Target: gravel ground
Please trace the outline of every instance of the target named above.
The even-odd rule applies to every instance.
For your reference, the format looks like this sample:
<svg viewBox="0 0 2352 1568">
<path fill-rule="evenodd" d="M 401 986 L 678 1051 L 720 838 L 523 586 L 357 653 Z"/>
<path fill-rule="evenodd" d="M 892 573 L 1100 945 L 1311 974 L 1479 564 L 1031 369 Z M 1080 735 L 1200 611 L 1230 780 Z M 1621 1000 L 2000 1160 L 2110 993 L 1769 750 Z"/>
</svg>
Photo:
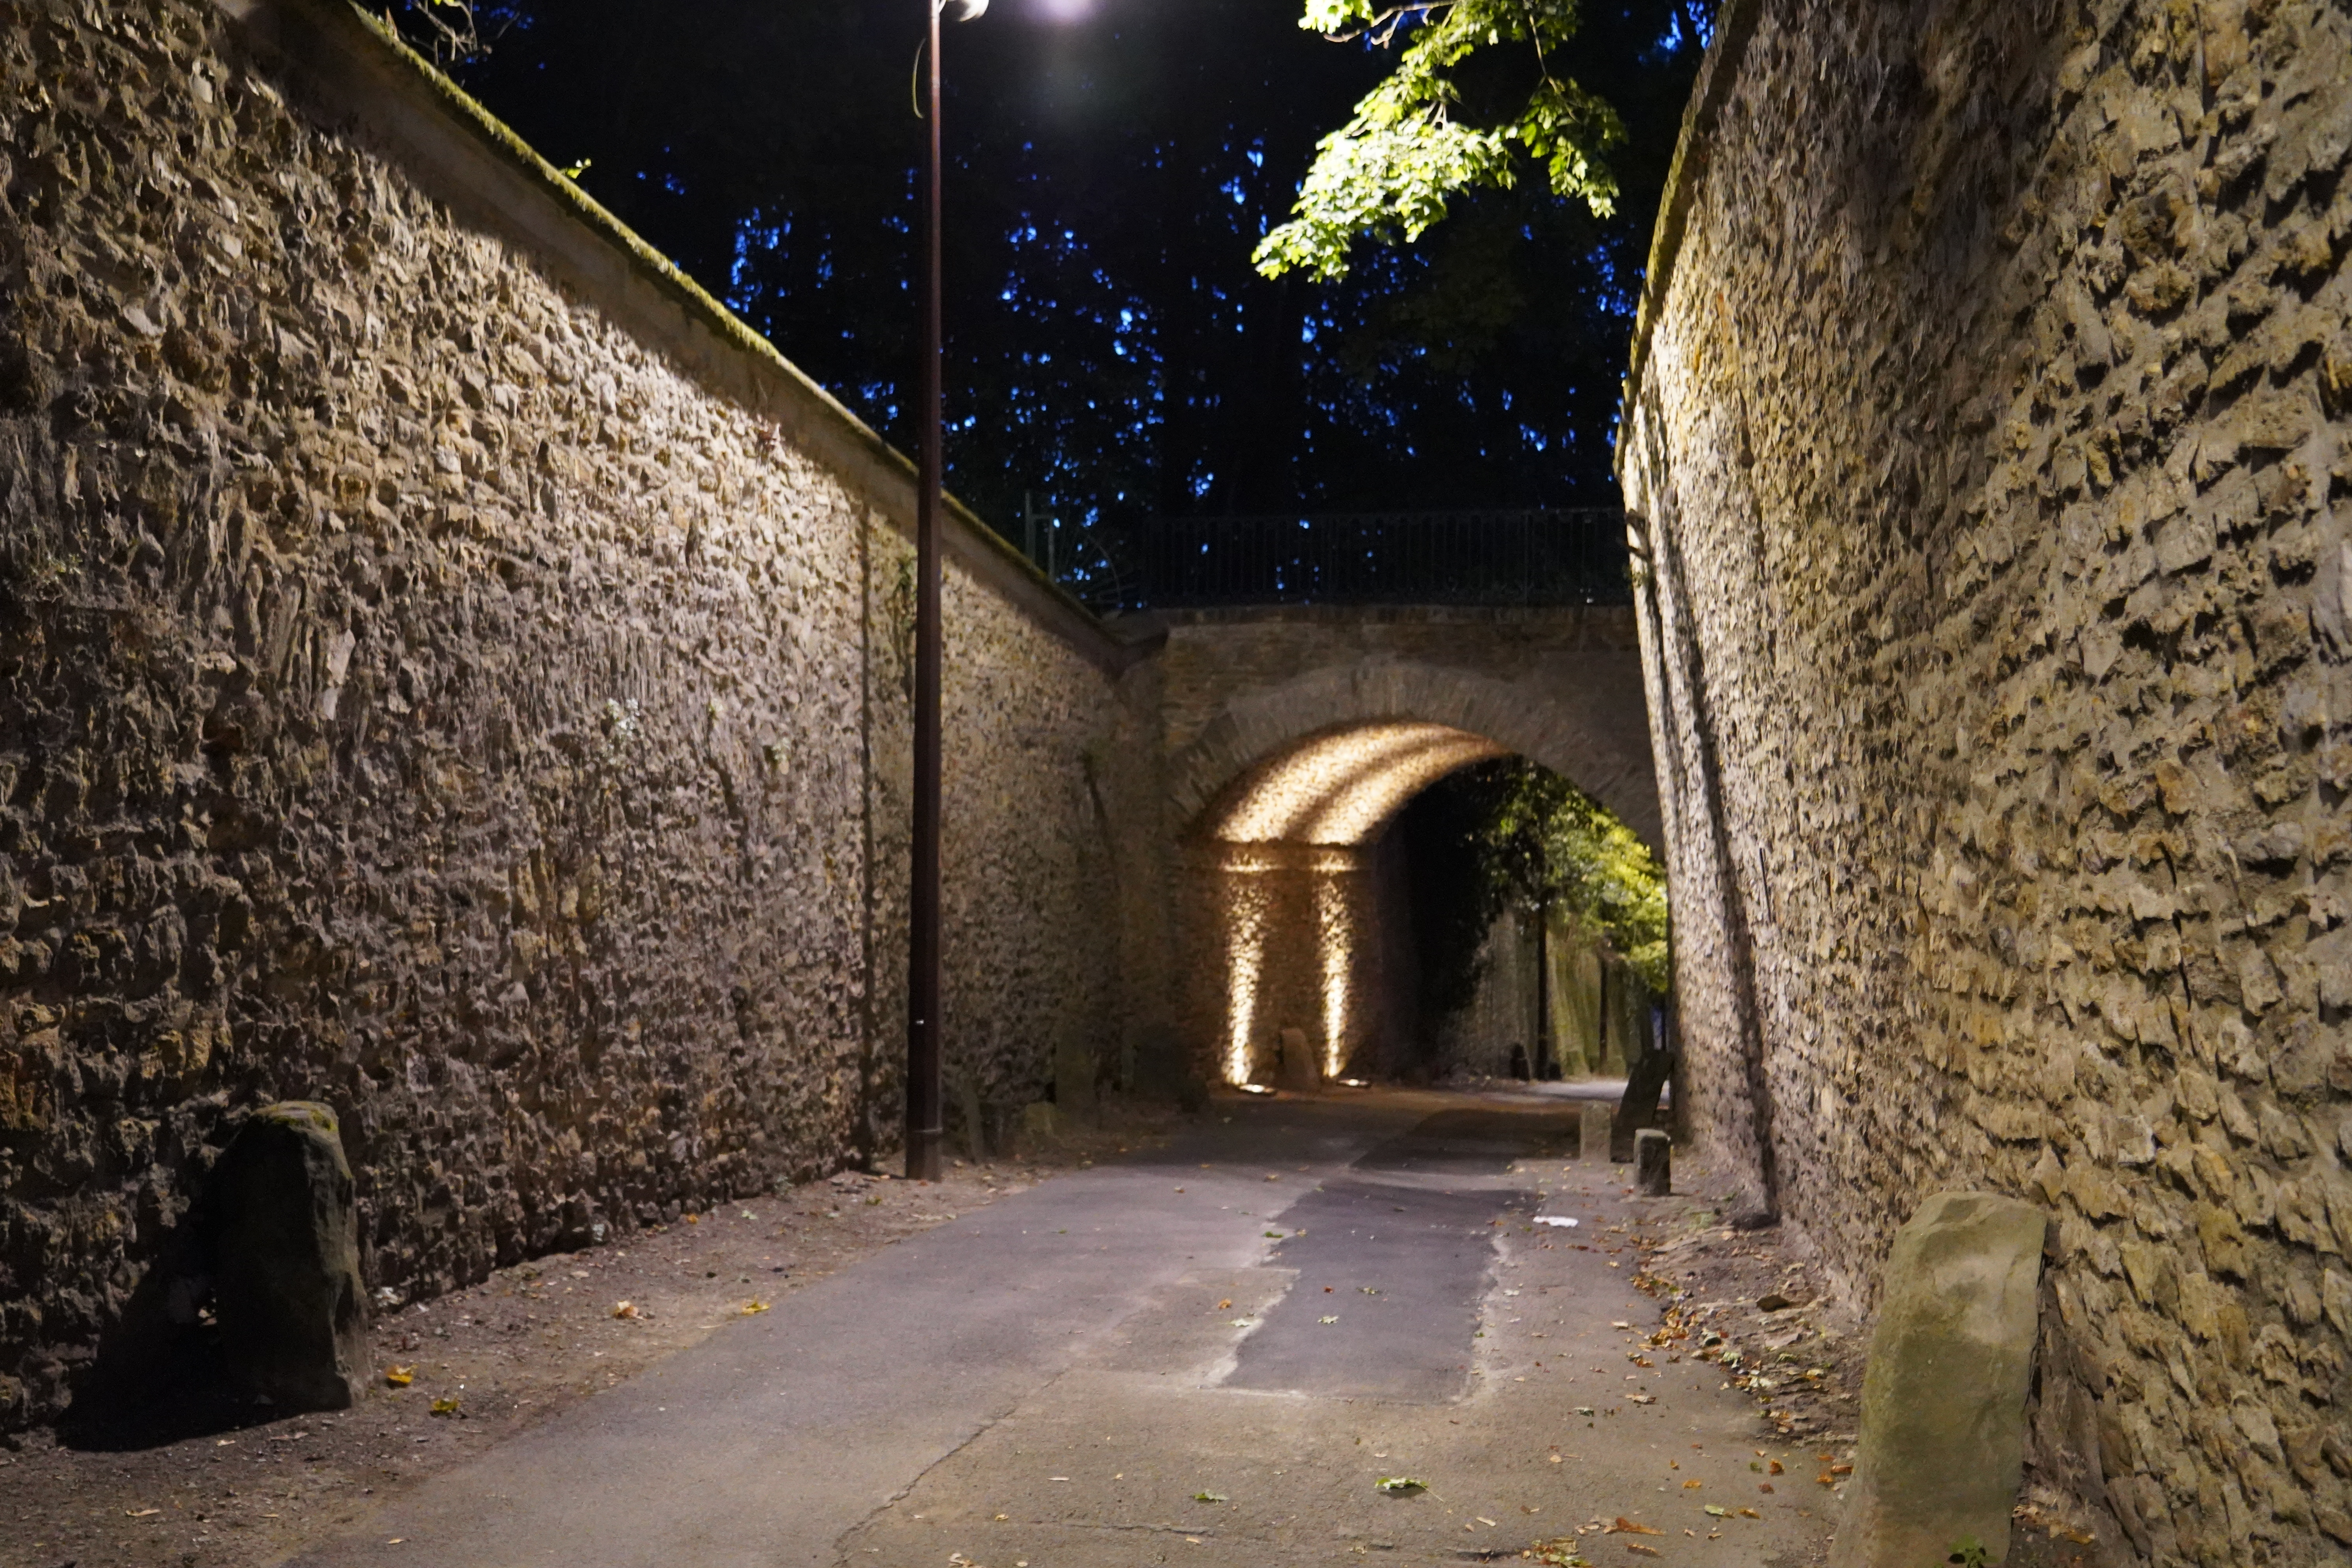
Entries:
<svg viewBox="0 0 2352 1568">
<path fill-rule="evenodd" d="M 1099 1131 L 1070 1136 L 1034 1157 L 975 1166 L 958 1162 L 937 1185 L 846 1172 L 776 1195 L 732 1203 L 580 1253 L 551 1255 L 497 1273 L 478 1286 L 381 1317 L 370 1332 L 376 1392 L 352 1411 L 255 1423 L 128 1451 L 89 1451 L 63 1446 L 47 1431 L 19 1435 L 0 1457 L 0 1563 L 14 1568 L 263 1568 L 342 1531 L 383 1495 L 432 1476 L 698 1342 L 715 1329 L 901 1239 L 1103 1154 L 1152 1145 L 1177 1122 L 1173 1112 L 1114 1107 Z M 393 1387 L 394 1368 L 413 1380 Z"/>
</svg>

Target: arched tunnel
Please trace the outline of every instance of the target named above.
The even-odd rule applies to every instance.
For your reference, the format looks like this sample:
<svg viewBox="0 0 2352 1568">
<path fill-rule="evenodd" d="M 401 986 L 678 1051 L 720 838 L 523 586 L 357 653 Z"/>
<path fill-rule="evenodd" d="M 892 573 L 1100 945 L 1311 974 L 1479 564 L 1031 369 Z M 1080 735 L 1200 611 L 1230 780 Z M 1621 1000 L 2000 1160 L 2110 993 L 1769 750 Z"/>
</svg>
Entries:
<svg viewBox="0 0 2352 1568">
<path fill-rule="evenodd" d="M 1412 854 L 1403 820 L 1415 799 L 1462 770 L 1517 754 L 1494 738 L 1454 725 L 1419 719 L 1343 722 L 1283 745 L 1242 772 L 1188 826 L 1181 861 L 1192 956 L 1188 1004 L 1193 1035 L 1217 1079 L 1238 1087 L 1360 1077 L 1419 1076 L 1436 1065 L 1421 983 L 1434 935 L 1415 907 L 1430 899 L 1428 846 Z M 1625 988 L 1612 1011 L 1606 967 L 1539 936 L 1540 918 L 1510 910 L 1482 933 L 1486 993 L 1497 993 L 1507 1046 L 1487 1052 L 1490 1068 L 1504 1069 L 1503 1049 L 1541 1070 L 1559 1012 L 1553 994 L 1563 958 L 1598 970 L 1597 1053 L 1619 1067 L 1639 1026 L 1624 1016 Z"/>
</svg>

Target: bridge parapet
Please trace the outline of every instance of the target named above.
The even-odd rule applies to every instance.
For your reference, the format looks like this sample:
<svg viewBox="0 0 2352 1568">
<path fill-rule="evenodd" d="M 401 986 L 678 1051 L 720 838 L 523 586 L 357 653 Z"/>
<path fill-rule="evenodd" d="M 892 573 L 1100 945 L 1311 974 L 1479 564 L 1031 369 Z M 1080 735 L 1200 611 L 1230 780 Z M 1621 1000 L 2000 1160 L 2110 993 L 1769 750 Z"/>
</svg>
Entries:
<svg viewBox="0 0 2352 1568">
<path fill-rule="evenodd" d="M 1129 547 L 1073 569 L 1073 588 L 1093 604 L 1134 609 L 1274 605 L 1549 606 L 1628 605 L 1632 599 L 1623 511 L 1616 507 L 1166 517 L 1151 522 Z"/>
</svg>

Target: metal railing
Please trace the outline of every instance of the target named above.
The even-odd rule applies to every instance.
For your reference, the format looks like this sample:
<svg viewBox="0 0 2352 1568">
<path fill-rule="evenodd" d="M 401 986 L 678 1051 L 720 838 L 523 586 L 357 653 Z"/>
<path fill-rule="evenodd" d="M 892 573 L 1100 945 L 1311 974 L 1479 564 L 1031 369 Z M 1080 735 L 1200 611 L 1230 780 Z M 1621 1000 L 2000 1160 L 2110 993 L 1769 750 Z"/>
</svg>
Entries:
<svg viewBox="0 0 2352 1568">
<path fill-rule="evenodd" d="M 1584 509 L 1162 518 L 1130 533 L 1132 569 L 1123 574 L 1122 596 L 1134 605 L 1161 607 L 1265 604 L 1549 605 L 1626 604 L 1632 599 L 1622 510 L 1612 508 Z"/>
</svg>

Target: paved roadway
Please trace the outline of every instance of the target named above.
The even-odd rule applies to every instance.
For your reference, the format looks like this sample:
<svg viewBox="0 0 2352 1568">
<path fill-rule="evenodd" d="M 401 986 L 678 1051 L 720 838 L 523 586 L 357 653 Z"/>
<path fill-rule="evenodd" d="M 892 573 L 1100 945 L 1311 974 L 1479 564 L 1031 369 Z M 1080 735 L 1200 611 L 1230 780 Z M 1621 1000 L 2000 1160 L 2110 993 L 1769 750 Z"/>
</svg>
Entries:
<svg viewBox="0 0 2352 1568">
<path fill-rule="evenodd" d="M 1633 1254 L 1607 1227 L 1637 1211 L 1609 1165 L 1574 1163 L 1576 1106 L 1551 1098 L 1380 1091 L 1340 1098 L 1217 1100 L 1213 1116 L 1166 1151 L 1057 1177 L 887 1249 L 385 1505 L 362 1531 L 296 1562 L 312 1568 L 840 1568 L 845 1564 L 1064 1568 L 1171 1563 L 1243 1568 L 1318 1562 L 1454 1563 L 1516 1556 L 1531 1541 L 1625 1514 L 1664 1533 L 1589 1537 L 1595 1563 L 1655 1560 L 1707 1568 L 1811 1562 L 1826 1525 L 1795 1491 L 1762 1496 L 1749 1463 L 1764 1447 L 1752 1409 L 1704 1366 L 1633 1367 L 1631 1325 L 1654 1326 L 1656 1309 L 1630 1287 Z M 1581 1219 L 1575 1232 L 1531 1223 L 1538 1207 Z M 1402 1474 L 1427 1489 L 1391 1498 L 1374 1483 Z"/>
</svg>

